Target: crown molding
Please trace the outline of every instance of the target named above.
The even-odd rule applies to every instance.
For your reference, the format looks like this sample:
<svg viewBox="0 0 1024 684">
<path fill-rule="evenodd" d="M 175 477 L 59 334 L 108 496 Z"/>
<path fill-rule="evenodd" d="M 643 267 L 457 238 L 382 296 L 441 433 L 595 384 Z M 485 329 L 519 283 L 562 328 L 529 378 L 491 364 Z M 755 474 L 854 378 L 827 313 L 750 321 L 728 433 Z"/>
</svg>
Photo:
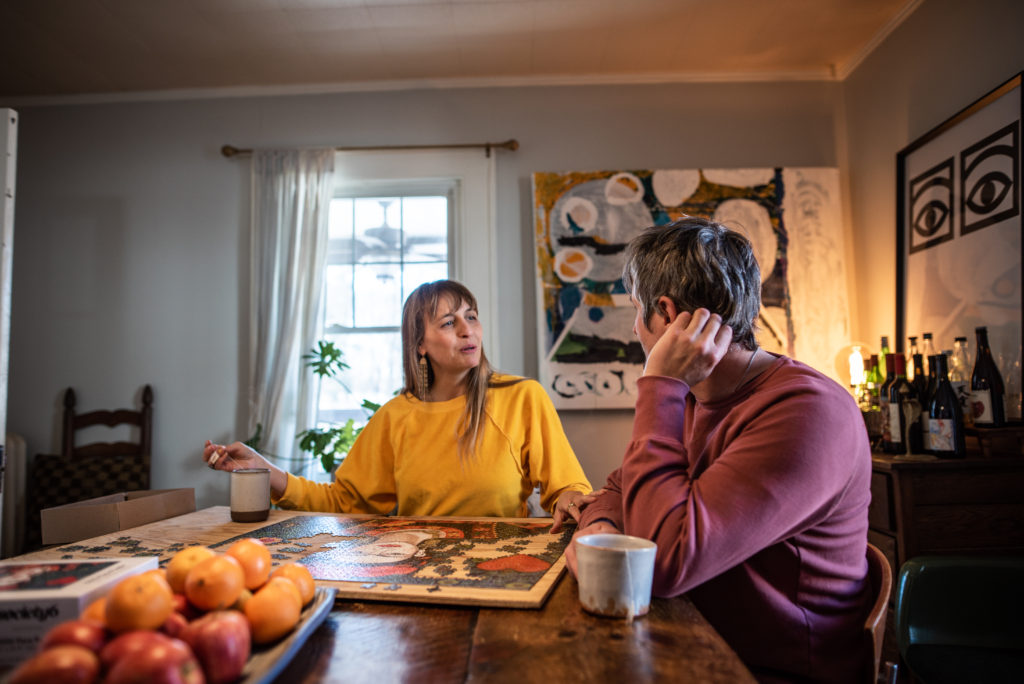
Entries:
<svg viewBox="0 0 1024 684">
<path fill-rule="evenodd" d="M 422 90 L 493 88 L 553 87 L 708 83 L 757 83 L 833 81 L 837 80 L 833 69 L 824 67 L 815 70 L 780 72 L 677 73 L 596 74 L 422 79 L 323 83 L 265 86 L 247 86 L 98 93 L 52 96 L 19 96 L 0 100 L 2 106 L 48 106 L 237 98 Z"/>
<path fill-rule="evenodd" d="M 909 0 L 898 13 L 888 22 L 854 55 L 836 68 L 836 76 L 838 81 L 845 81 L 848 76 L 894 31 L 922 4 L 925 0 Z"/>
</svg>

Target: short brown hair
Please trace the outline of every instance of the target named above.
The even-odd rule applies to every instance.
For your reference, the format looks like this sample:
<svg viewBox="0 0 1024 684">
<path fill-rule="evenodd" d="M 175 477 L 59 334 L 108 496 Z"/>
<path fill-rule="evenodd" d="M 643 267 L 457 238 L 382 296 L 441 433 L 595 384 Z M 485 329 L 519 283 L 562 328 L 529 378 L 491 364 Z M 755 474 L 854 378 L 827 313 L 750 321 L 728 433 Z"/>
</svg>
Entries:
<svg viewBox="0 0 1024 684">
<path fill-rule="evenodd" d="M 693 311 L 701 307 L 719 315 L 733 330 L 733 342 L 746 349 L 756 349 L 756 321 L 760 313 L 761 293 L 760 270 L 750 242 L 745 236 L 709 219 L 694 217 L 687 217 L 667 225 L 649 227 L 628 244 L 623 274 L 623 285 L 638 301 L 644 325 L 648 327 L 659 297 L 668 296 L 680 311 Z"/>
</svg>

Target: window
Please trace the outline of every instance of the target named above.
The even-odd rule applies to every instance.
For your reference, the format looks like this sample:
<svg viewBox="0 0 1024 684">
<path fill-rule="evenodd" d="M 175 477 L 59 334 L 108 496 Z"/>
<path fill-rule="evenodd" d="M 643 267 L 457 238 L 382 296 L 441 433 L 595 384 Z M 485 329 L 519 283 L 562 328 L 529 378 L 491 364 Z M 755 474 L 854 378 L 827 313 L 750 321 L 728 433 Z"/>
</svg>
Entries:
<svg viewBox="0 0 1024 684">
<path fill-rule="evenodd" d="M 450 183 L 441 185 L 378 187 L 374 193 L 353 194 L 342 191 L 331 201 L 328 252 L 323 299 L 325 306 L 323 337 L 342 349 L 349 367 L 342 378 L 344 385 L 331 381 L 322 383 L 318 408 L 318 423 L 337 423 L 353 418 L 360 422 L 366 417 L 361 405 L 364 398 L 382 404 L 403 386 L 401 338 L 402 305 L 410 292 L 422 283 L 449 277 L 450 240 L 453 232 L 451 207 L 454 191 Z"/>
<path fill-rule="evenodd" d="M 341 377 L 344 386 L 330 379 L 321 384 L 316 423 L 321 426 L 354 418 L 360 425 L 364 420 L 363 399 L 384 403 L 402 386 L 401 313 L 406 296 L 421 283 L 451 277 L 465 284 L 478 299 L 484 325 L 484 347 L 492 362 L 497 360 L 496 311 L 493 198 L 494 159 L 480 150 L 415 150 L 403 151 L 339 153 L 335 164 L 335 195 L 330 207 L 328 256 L 325 277 L 323 339 L 332 340 L 344 353 L 344 361 L 350 366 Z"/>
</svg>

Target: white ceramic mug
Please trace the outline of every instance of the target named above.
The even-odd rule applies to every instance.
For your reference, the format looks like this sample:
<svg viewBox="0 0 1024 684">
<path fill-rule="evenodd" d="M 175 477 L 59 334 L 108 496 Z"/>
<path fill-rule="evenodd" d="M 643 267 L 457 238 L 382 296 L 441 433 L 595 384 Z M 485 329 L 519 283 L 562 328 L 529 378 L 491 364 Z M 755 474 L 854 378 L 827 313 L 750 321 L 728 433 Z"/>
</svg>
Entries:
<svg viewBox="0 0 1024 684">
<path fill-rule="evenodd" d="M 256 522 L 266 520 L 269 514 L 270 502 L 270 470 L 266 468 L 236 469 L 230 473 L 230 504 L 231 520 L 237 522 Z"/>
<path fill-rule="evenodd" d="M 629 619 L 646 614 L 649 610 L 657 545 L 651 541 L 637 537 L 618 534 L 593 534 L 579 537 L 574 541 L 576 554 L 580 602 L 585 610 L 595 614 Z"/>
</svg>

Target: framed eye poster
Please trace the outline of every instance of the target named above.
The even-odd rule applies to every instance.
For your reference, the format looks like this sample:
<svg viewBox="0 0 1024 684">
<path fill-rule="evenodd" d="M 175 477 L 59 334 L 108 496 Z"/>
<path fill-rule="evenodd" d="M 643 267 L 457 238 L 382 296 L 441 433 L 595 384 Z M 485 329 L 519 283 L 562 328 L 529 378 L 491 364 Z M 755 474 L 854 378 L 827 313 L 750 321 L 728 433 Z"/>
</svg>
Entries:
<svg viewBox="0 0 1024 684">
<path fill-rule="evenodd" d="M 1003 374 L 1007 393 L 1007 418 L 1014 417 L 1012 393 L 1021 392 L 1022 253 L 1021 230 L 1021 150 L 1022 74 L 1018 74 L 897 153 L 897 293 L 896 348 L 902 351 L 907 337 L 932 331 L 937 351 L 952 349 L 955 337 L 964 335 L 970 344 L 972 360 L 976 349 L 975 327 L 986 326 L 993 354 Z"/>
</svg>

